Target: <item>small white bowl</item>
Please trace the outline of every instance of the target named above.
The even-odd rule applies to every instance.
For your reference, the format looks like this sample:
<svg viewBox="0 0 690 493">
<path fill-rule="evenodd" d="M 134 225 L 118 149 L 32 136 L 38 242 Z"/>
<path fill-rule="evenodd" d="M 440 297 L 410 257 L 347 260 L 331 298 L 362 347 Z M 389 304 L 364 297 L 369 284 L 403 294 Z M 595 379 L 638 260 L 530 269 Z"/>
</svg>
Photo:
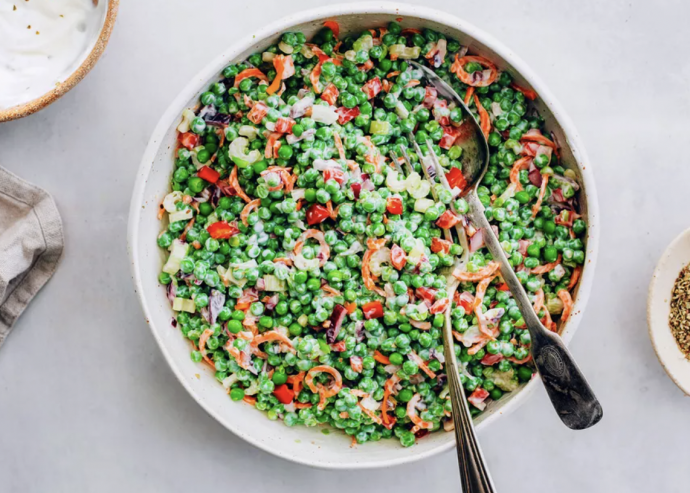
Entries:
<svg viewBox="0 0 690 493">
<path fill-rule="evenodd" d="M 410 448 L 402 448 L 397 440 L 385 440 L 350 448 L 350 438 L 337 430 L 325 436 L 321 427 L 287 427 L 282 422 L 268 420 L 265 414 L 245 404 L 231 401 L 206 365 L 194 363 L 189 356 L 191 346 L 171 324 L 173 314 L 166 293 L 157 281 L 164 256 L 156 241 L 162 225 L 156 218 L 160 202 L 168 192 L 176 143 L 176 129 L 183 109 L 194 106 L 209 84 L 218 80 L 223 68 L 275 43 L 284 31 L 303 31 L 309 38 L 321 29 L 325 20 L 338 20 L 343 34 L 385 25 L 398 17 L 403 27 L 431 28 L 458 40 L 476 53 L 487 57 L 514 75 L 519 84 L 535 90 L 539 95 L 536 107 L 561 144 L 563 160 L 577 175 L 582 187 L 580 194 L 583 214 L 588 224 L 586 260 L 579 285 L 576 289 L 573 315 L 560 331 L 567 344 L 580 322 L 592 285 L 600 231 L 597 197 L 593 174 L 578 133 L 558 103 L 538 77 L 510 50 L 487 34 L 462 20 L 440 11 L 414 5 L 380 2 L 335 5 L 290 15 L 238 41 L 199 73 L 172 103 L 160 120 L 145 151 L 134 189 L 130 210 L 128 240 L 134 284 L 151 330 L 171 368 L 185 388 L 205 410 L 231 431 L 256 446 L 285 459 L 312 466 L 335 469 L 358 469 L 394 466 L 427 458 L 454 447 L 456 439 L 452 433 L 432 433 Z M 474 421 L 480 430 L 515 409 L 540 382 L 537 377 L 519 389 L 490 404 L 486 411 Z"/>
<path fill-rule="evenodd" d="M 682 268 L 690 263 L 690 228 L 679 235 L 667 248 L 661 257 L 653 274 L 649 289 L 647 311 L 649 335 L 653 346 L 659 360 L 664 369 L 670 377 L 682 391 L 690 396 L 690 362 L 681 351 L 670 329 L 669 322 L 671 296 L 674 284 Z"/>
</svg>

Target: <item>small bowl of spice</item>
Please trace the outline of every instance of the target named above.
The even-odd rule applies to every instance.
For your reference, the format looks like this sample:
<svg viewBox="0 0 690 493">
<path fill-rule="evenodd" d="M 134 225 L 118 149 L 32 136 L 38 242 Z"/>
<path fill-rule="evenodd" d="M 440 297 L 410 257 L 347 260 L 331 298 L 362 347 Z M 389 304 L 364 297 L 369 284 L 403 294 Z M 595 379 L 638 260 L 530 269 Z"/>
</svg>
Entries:
<svg viewBox="0 0 690 493">
<path fill-rule="evenodd" d="M 670 377 L 686 394 L 690 395 L 690 228 L 678 236 L 668 247 L 658 262 L 650 283 L 647 309 L 649 332 L 653 346 L 662 365 Z"/>
</svg>

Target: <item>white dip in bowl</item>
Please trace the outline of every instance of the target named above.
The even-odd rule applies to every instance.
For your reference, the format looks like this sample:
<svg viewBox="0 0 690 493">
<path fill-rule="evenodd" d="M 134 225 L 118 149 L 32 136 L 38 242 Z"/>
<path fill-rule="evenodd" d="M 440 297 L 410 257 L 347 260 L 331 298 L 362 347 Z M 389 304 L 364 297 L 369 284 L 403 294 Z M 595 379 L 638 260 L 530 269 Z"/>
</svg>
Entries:
<svg viewBox="0 0 690 493">
<path fill-rule="evenodd" d="M 98 39 L 106 17 L 107 1 L 101 0 L 0 0 L 0 110 L 26 103 L 41 96 L 62 83 L 77 69 L 90 53 Z"/>
</svg>

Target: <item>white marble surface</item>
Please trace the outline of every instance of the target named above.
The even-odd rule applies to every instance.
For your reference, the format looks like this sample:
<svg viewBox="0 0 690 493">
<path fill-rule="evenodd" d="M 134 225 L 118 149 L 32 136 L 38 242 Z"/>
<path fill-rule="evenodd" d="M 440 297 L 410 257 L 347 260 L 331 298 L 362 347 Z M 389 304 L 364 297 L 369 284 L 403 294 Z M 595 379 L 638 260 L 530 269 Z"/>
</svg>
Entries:
<svg viewBox="0 0 690 493">
<path fill-rule="evenodd" d="M 314 491 L 460 491 L 455 456 L 451 453 L 408 467 L 355 473 L 313 470 L 277 459 L 244 443 L 214 421 L 184 391 L 166 365 L 146 325 L 130 281 L 125 236 L 130 193 L 142 151 L 159 116 L 190 77 L 238 37 L 293 10 L 324 4 L 318 0 L 245 2 L 218 0 L 191 3 L 184 0 L 124 1 L 112 39 L 103 59 L 80 85 L 48 109 L 22 120 L 0 125 L 0 164 L 52 192 L 64 217 L 66 253 L 60 269 L 20 321 L 0 352 L 0 490 L 7 492 Z M 679 492 L 688 490 L 690 451 L 689 401 L 668 379 L 656 359 L 647 336 L 645 305 L 647 286 L 655 262 L 671 239 L 688 225 L 687 187 L 690 177 L 685 148 L 690 121 L 687 3 L 679 1 L 608 1 L 552 2 L 545 0 L 462 2 L 439 0 L 433 6 L 469 20 L 511 46 L 543 78 L 568 111 L 584 138 L 598 182 L 603 231 L 595 288 L 572 349 L 602 401 L 606 414 L 599 426 L 584 432 L 567 431 L 553 413 L 542 388 L 519 410 L 483 433 L 481 440 L 499 492 Z"/>
</svg>

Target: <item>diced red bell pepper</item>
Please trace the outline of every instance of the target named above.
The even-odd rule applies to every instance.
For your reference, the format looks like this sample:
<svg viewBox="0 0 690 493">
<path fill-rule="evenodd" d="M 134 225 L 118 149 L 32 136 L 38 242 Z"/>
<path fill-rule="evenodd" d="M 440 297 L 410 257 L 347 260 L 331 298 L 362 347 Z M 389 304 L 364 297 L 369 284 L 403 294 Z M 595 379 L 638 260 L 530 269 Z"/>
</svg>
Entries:
<svg viewBox="0 0 690 493">
<path fill-rule="evenodd" d="M 343 106 L 336 108 L 336 112 L 338 115 L 338 124 L 343 125 L 353 119 L 360 115 L 360 111 L 359 107 L 350 108 L 342 107 Z"/>
<path fill-rule="evenodd" d="M 344 172 L 342 170 L 333 168 L 328 169 L 324 170 L 323 178 L 326 183 L 329 179 L 333 179 L 338 182 L 339 185 L 342 185 L 345 181 L 346 177 Z"/>
<path fill-rule="evenodd" d="M 477 408 L 483 410 L 486 406 L 485 400 L 489 397 L 489 392 L 481 387 L 479 387 L 468 397 L 468 401 Z"/>
<path fill-rule="evenodd" d="M 185 133 L 180 133 L 178 136 L 178 140 L 182 146 L 190 150 L 191 150 L 198 146 L 199 142 L 199 135 L 191 132 L 187 132 Z"/>
<path fill-rule="evenodd" d="M 434 104 L 437 99 L 438 93 L 436 89 L 432 87 L 427 86 L 425 90 L 425 96 L 423 101 L 423 105 L 427 108 L 431 108 Z"/>
<path fill-rule="evenodd" d="M 275 132 L 284 134 L 292 132 L 292 128 L 296 122 L 292 118 L 281 117 L 276 121 L 275 128 Z"/>
<path fill-rule="evenodd" d="M 247 115 L 247 118 L 254 123 L 259 125 L 268 112 L 268 108 L 265 104 L 261 102 L 256 102 Z"/>
<path fill-rule="evenodd" d="M 450 241 L 444 240 L 433 236 L 431 243 L 431 251 L 435 253 L 444 252 L 442 253 L 448 254 L 450 250 L 452 244 Z"/>
<path fill-rule="evenodd" d="M 506 283 L 502 283 L 496 286 L 496 288 L 497 290 L 502 291 L 509 291 L 509 287 Z"/>
<path fill-rule="evenodd" d="M 443 126 L 443 135 L 439 143 L 440 147 L 447 150 L 451 148 L 455 142 L 459 134 L 459 130 L 455 127 L 449 125 L 447 126 Z"/>
<path fill-rule="evenodd" d="M 458 187 L 462 191 L 467 186 L 467 182 L 462 172 L 459 168 L 454 167 L 446 174 L 446 178 L 448 182 L 451 189 Z"/>
<path fill-rule="evenodd" d="M 212 238 L 217 239 L 228 239 L 235 235 L 239 233 L 239 229 L 235 226 L 225 221 L 219 221 L 208 226 L 207 230 Z"/>
<path fill-rule="evenodd" d="M 208 182 L 215 184 L 219 180 L 220 176 L 218 172 L 208 166 L 204 166 L 198 170 L 197 175 L 201 178 Z"/>
<path fill-rule="evenodd" d="M 345 340 L 342 340 L 330 345 L 331 350 L 335 351 L 336 352 L 342 352 L 346 350 L 346 345 Z"/>
<path fill-rule="evenodd" d="M 489 366 L 497 363 L 503 359 L 503 355 L 501 353 L 493 354 L 487 353 L 482 359 L 480 362 L 483 365 Z"/>
<path fill-rule="evenodd" d="M 319 204 L 314 204 L 308 208 L 306 212 L 306 216 L 307 224 L 311 226 L 322 222 L 326 219 L 330 217 L 329 212 L 327 208 Z"/>
<path fill-rule="evenodd" d="M 324 90 L 321 95 L 321 99 L 329 103 L 329 105 L 333 105 L 336 103 L 339 92 L 336 86 L 331 82 Z"/>
<path fill-rule="evenodd" d="M 386 207 L 388 213 L 394 215 L 399 215 L 403 213 L 403 208 L 402 199 L 399 197 L 388 197 Z"/>
<path fill-rule="evenodd" d="M 379 77 L 375 77 L 363 85 L 361 89 L 367 96 L 368 100 L 374 98 L 382 89 L 382 83 Z"/>
<path fill-rule="evenodd" d="M 432 288 L 422 287 L 416 288 L 416 295 L 423 299 L 425 302 L 432 303 L 434 302 L 437 290 Z"/>
<path fill-rule="evenodd" d="M 434 303 L 429 310 L 431 314 L 443 313 L 448 307 L 450 304 L 450 299 L 448 298 L 444 298 L 434 302 Z"/>
<path fill-rule="evenodd" d="M 475 298 L 471 293 L 467 292 L 462 292 L 458 297 L 458 304 L 463 307 L 466 313 L 472 313 L 473 309 Z"/>
<path fill-rule="evenodd" d="M 351 186 L 350 186 L 353 192 L 355 199 L 358 199 L 360 195 L 361 191 L 362 185 L 361 183 L 352 183 Z"/>
<path fill-rule="evenodd" d="M 283 404 L 290 404 L 293 400 L 295 395 L 294 391 L 289 388 L 287 384 L 282 384 L 275 387 L 273 393 L 279 401 Z"/>
<path fill-rule="evenodd" d="M 373 301 L 367 303 L 362 306 L 362 310 L 366 319 L 379 318 L 383 316 L 384 312 L 383 306 L 382 306 L 381 302 L 377 301 Z"/>
<path fill-rule="evenodd" d="M 454 213 L 449 210 L 446 210 L 437 221 L 436 224 L 439 228 L 446 229 L 450 228 L 461 221 Z"/>
<path fill-rule="evenodd" d="M 401 247 L 396 244 L 394 244 L 391 249 L 391 263 L 395 269 L 400 270 L 405 266 L 406 262 L 406 256 L 405 252 Z"/>
</svg>

